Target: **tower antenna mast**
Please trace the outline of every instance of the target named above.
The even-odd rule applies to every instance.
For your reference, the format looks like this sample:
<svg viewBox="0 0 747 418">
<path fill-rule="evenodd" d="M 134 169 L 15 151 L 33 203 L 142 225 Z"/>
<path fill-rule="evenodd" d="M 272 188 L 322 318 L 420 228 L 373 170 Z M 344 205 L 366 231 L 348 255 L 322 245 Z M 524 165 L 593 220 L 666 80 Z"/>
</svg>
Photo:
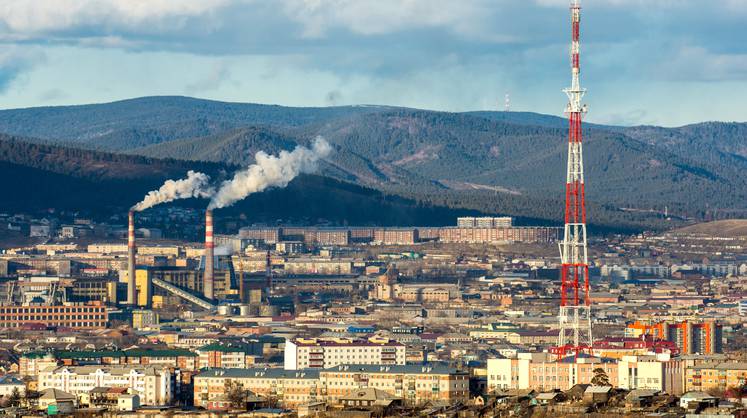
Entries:
<svg viewBox="0 0 747 418">
<path fill-rule="evenodd" d="M 559 243 L 561 262 L 561 297 L 559 313 L 559 329 L 558 346 L 554 349 L 560 359 L 572 354 L 576 357 L 583 352 L 591 353 L 592 346 L 591 311 L 589 280 L 584 173 L 582 145 L 582 119 L 588 108 L 581 103 L 586 91 L 580 85 L 580 31 L 581 9 L 580 0 L 571 0 L 570 8 L 572 36 L 570 52 L 572 78 L 571 87 L 564 90 L 569 101 L 565 112 L 569 118 L 567 177 L 565 193 L 565 224 L 563 241 Z"/>
</svg>

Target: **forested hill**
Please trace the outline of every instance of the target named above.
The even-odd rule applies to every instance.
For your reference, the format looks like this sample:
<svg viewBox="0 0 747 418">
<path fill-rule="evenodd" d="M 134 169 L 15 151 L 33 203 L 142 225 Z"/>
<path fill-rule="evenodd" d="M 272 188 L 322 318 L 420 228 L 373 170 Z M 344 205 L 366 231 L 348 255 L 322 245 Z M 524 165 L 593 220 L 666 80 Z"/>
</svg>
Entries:
<svg viewBox="0 0 747 418">
<path fill-rule="evenodd" d="M 0 203 L 0 211 L 30 212 L 50 208 L 85 211 L 103 216 L 121 213 L 169 178 L 182 178 L 189 169 L 206 172 L 218 180 L 238 167 L 222 164 L 153 159 L 144 157 L 85 150 L 27 142 L 22 138 L 0 135 L 0 176 L 5 179 L 4 198 Z M 279 218 L 320 219 L 366 225 L 393 225 L 425 223 L 432 225 L 450 225 L 457 216 L 478 212 L 423 205 L 407 199 L 385 195 L 377 191 L 316 175 L 305 175 L 295 179 L 286 189 L 277 189 L 254 195 L 225 211 L 247 214 L 249 221 L 273 221 Z M 205 202 L 192 200 L 175 203 L 200 208 L 205 207 Z"/>
<path fill-rule="evenodd" d="M 275 152 L 307 143 L 320 134 L 332 143 L 336 152 L 323 166 L 321 175 L 429 205 L 471 209 L 487 213 L 521 216 L 555 222 L 561 219 L 565 170 L 567 123 L 563 118 L 526 112 L 479 112 L 451 113 L 383 106 L 349 106 L 326 108 L 302 108 L 209 101 L 183 97 L 150 97 L 105 104 L 23 109 L 0 111 L 0 132 L 33 137 L 68 146 L 141 155 L 151 158 L 189 160 L 192 165 L 204 161 L 220 164 L 248 165 L 257 151 Z M 677 128 L 585 125 L 585 163 L 590 222 L 605 226 L 657 227 L 665 208 L 676 218 L 713 219 L 744 215 L 747 208 L 747 135 L 747 124 L 706 123 Z"/>
</svg>

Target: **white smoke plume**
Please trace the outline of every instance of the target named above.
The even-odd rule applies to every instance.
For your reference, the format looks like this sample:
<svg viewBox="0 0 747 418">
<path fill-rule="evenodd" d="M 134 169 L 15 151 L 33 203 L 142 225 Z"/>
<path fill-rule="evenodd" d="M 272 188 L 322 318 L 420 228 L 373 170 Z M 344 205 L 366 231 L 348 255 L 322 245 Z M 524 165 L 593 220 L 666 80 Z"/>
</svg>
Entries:
<svg viewBox="0 0 747 418">
<path fill-rule="evenodd" d="M 209 198 L 215 193 L 215 189 L 209 185 L 210 179 L 208 175 L 190 170 L 187 174 L 187 178 L 176 180 L 168 180 L 157 190 L 149 192 L 141 202 L 131 208 L 135 211 L 141 211 L 163 203 L 171 202 L 178 199 L 199 198 Z"/>
<path fill-rule="evenodd" d="M 237 172 L 231 180 L 224 181 L 212 198 L 208 209 L 224 208 L 229 206 L 253 193 L 260 192 L 270 187 L 284 187 L 297 176 L 302 173 L 309 173 L 317 170 L 319 159 L 327 157 L 332 149 L 328 142 L 321 137 L 317 137 L 313 143 L 311 149 L 301 146 L 296 147 L 292 152 L 281 151 L 278 156 L 272 156 L 260 151 L 255 156 L 256 162 L 244 170 Z"/>
</svg>

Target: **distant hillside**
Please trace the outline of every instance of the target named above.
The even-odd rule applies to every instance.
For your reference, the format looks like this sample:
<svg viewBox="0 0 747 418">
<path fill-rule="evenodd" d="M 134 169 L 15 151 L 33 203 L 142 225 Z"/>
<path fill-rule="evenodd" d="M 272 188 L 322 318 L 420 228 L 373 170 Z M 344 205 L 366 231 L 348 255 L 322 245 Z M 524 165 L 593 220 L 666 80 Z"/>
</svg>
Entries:
<svg viewBox="0 0 747 418">
<path fill-rule="evenodd" d="M 522 197 L 530 200 L 562 199 L 566 152 L 566 129 L 516 124 L 463 114 L 400 109 L 350 116 L 307 126 L 279 128 L 249 127 L 212 136 L 177 140 L 132 151 L 146 156 L 247 164 L 253 162 L 254 153 L 262 149 L 274 152 L 303 143 L 320 134 L 336 146 L 336 154 L 325 168 L 327 175 L 399 194 L 414 196 L 425 193 L 443 193 L 446 188 L 476 194 L 481 190 L 508 194 L 507 198 L 517 201 Z M 590 202 L 618 207 L 669 207 L 669 211 L 695 214 L 703 201 L 692 194 L 693 190 L 704 191 L 714 206 L 743 208 L 747 192 L 745 178 L 737 173 L 734 166 L 723 167 L 717 164 L 689 159 L 670 150 L 641 142 L 616 131 L 589 129 L 586 136 L 585 163 L 587 178 L 587 195 Z M 552 219 L 555 213 L 527 205 L 526 216 Z M 606 223 L 611 215 L 603 212 L 597 219 Z"/>
<path fill-rule="evenodd" d="M 689 234 L 710 236 L 719 237 L 742 237 L 747 238 L 747 219 L 733 219 L 729 220 L 722 220 L 697 224 L 677 229 L 671 232 L 678 234 Z"/>
<path fill-rule="evenodd" d="M 249 125 L 294 126 L 321 122 L 355 114 L 376 112 L 389 108 L 370 106 L 356 106 L 313 108 L 296 108 L 268 105 L 221 102 L 177 96 L 155 96 L 120 101 L 111 103 L 71 106 L 45 107 L 5 110 L 0 111 L 0 132 L 28 137 L 66 142 L 95 149 L 116 151 L 136 148 L 182 138 L 206 136 Z"/>
<path fill-rule="evenodd" d="M 327 108 L 295 108 L 254 104 L 227 103 L 182 97 L 147 97 L 106 104 L 36 108 L 0 111 L 0 131 L 80 148 L 124 152 L 159 159 L 168 158 L 193 161 L 176 165 L 184 167 L 205 161 L 220 164 L 250 164 L 258 150 L 274 152 L 307 143 L 317 135 L 324 135 L 335 147 L 335 155 L 323 164 L 322 175 L 426 204 L 512 215 L 557 222 L 562 218 L 563 185 L 565 177 L 567 122 L 563 118 L 527 112 L 478 112 L 452 113 L 382 106 L 350 106 Z M 665 207 L 677 218 L 705 219 L 747 216 L 747 124 L 706 123 L 678 128 L 585 125 L 585 167 L 590 220 L 597 225 L 640 228 L 667 226 L 659 214 Z M 115 160 L 100 164 L 116 166 Z"/>
<path fill-rule="evenodd" d="M 147 192 L 160 186 L 166 179 L 182 177 L 188 169 L 201 170 L 217 178 L 233 171 L 237 167 L 221 164 L 189 162 L 173 160 L 163 160 L 24 142 L 21 138 L 0 135 L 0 177 L 5 178 L 4 197 L 0 202 L 0 211 L 7 212 L 19 211 L 28 212 L 53 207 L 58 209 L 81 210 L 107 215 L 123 211 L 143 197 Z M 396 196 L 388 196 L 373 190 L 319 176 L 302 176 L 294 181 L 285 189 L 278 189 L 251 196 L 225 212 L 246 213 L 250 221 L 273 221 L 278 218 L 325 219 L 340 223 L 392 225 L 422 224 L 443 225 L 453 224 L 457 216 L 477 212 L 425 205 Z M 198 207 L 204 206 L 206 202 L 187 201 L 177 203 Z"/>
</svg>

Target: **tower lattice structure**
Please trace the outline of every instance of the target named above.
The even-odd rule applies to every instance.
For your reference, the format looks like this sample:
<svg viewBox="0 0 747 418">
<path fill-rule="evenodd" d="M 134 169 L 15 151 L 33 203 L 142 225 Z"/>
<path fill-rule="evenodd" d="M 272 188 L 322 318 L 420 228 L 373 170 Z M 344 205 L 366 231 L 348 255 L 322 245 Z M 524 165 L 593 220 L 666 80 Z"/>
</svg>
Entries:
<svg viewBox="0 0 747 418">
<path fill-rule="evenodd" d="M 559 245 L 561 258 L 561 295 L 559 315 L 559 336 L 556 351 L 560 358 L 585 352 L 590 353 L 592 348 L 591 309 L 589 290 L 589 274 L 583 156 L 582 137 L 582 119 L 587 110 L 586 106 L 581 103 L 586 91 L 580 85 L 580 27 L 581 9 L 580 0 L 571 0 L 571 15 L 572 37 L 570 54 L 571 58 L 572 78 L 571 87 L 564 90 L 569 100 L 566 112 L 569 118 L 568 151 L 564 239 Z"/>
</svg>

